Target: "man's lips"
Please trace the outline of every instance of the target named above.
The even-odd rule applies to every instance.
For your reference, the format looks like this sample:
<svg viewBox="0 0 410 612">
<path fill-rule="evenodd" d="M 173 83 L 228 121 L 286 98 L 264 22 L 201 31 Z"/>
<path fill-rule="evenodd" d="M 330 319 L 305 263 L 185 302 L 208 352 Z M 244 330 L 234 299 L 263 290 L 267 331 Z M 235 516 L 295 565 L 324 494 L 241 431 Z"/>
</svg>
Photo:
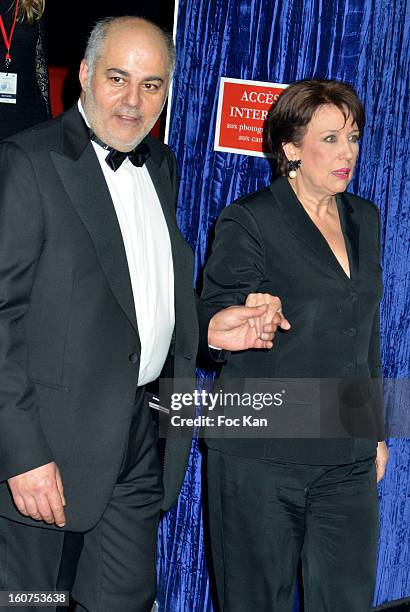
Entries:
<svg viewBox="0 0 410 612">
<path fill-rule="evenodd" d="M 131 123 L 139 122 L 141 118 L 137 116 L 138 117 L 126 115 L 121 115 L 119 114 L 115 116 L 118 120 Z"/>
<path fill-rule="evenodd" d="M 345 179 L 349 177 L 350 171 L 350 169 L 348 168 L 341 168 L 331 172 L 333 175 L 339 178 Z"/>
</svg>

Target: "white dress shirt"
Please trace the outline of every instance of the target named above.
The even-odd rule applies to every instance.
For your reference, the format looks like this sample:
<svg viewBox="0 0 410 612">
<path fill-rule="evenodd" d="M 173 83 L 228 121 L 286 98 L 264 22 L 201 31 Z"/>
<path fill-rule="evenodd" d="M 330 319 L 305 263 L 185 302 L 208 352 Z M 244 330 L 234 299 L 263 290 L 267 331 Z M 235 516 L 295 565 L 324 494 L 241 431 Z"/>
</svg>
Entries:
<svg viewBox="0 0 410 612">
<path fill-rule="evenodd" d="M 132 287 L 141 346 L 141 355 L 138 379 L 138 386 L 143 385 L 157 378 L 162 370 L 169 349 L 175 322 L 173 265 L 170 240 L 166 223 L 157 194 L 145 164 L 141 167 L 135 167 L 127 158 L 115 173 L 104 160 L 109 152 L 92 140 L 92 142 L 113 202 L 123 239 Z M 79 110 L 88 125 L 83 106 L 78 101 Z"/>
</svg>

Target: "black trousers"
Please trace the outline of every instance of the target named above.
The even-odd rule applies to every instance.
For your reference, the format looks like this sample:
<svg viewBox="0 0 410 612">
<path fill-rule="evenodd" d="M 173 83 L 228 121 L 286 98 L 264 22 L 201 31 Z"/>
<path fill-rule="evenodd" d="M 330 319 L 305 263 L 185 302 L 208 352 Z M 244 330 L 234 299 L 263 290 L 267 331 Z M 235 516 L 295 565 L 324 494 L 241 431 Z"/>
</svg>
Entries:
<svg viewBox="0 0 410 612">
<path fill-rule="evenodd" d="M 367 612 L 371 609 L 375 581 L 378 535 L 378 502 L 374 458 L 352 464 L 336 466 L 310 466 L 238 457 L 208 449 L 208 498 L 212 560 L 217 589 L 220 612 L 292 612 L 298 562 L 302 560 L 305 612 Z"/>
<path fill-rule="evenodd" d="M 156 593 L 156 554 L 157 532 L 162 495 L 162 477 L 156 442 L 156 434 L 150 410 L 144 403 L 144 389 L 138 389 L 133 420 L 130 429 L 128 446 L 124 455 L 121 471 L 111 497 L 102 517 L 94 528 L 83 534 L 65 533 L 27 526 L 0 517 L 0 590 L 69 590 L 78 604 L 76 610 L 86 610 L 90 612 L 150 612 Z M 29 607 L 20 610 L 53 610 L 49 607 Z"/>
</svg>

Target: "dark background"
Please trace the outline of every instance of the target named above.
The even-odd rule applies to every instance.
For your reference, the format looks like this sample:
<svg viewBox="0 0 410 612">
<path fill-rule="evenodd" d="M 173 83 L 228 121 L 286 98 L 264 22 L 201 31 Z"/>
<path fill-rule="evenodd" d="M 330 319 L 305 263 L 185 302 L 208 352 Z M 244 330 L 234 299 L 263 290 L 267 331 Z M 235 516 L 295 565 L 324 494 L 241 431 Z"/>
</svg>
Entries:
<svg viewBox="0 0 410 612">
<path fill-rule="evenodd" d="M 69 76 L 64 86 L 64 104 L 66 108 L 74 102 L 79 93 L 78 78 L 78 67 L 82 58 L 87 38 L 94 23 L 99 19 L 103 17 L 118 15 L 136 15 L 147 18 L 172 33 L 174 12 L 174 0 L 73 0 L 69 4 L 59 0 L 46 0 L 45 18 L 47 51 L 49 64 L 55 66 L 62 66 L 69 69 Z"/>
</svg>

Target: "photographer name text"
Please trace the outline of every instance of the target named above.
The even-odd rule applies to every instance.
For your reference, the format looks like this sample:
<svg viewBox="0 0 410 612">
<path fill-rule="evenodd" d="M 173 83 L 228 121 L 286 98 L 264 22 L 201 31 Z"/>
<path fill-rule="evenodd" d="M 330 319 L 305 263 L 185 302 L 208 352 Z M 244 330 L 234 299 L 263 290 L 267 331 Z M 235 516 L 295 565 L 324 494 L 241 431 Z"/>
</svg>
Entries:
<svg viewBox="0 0 410 612">
<path fill-rule="evenodd" d="M 200 427 L 205 428 L 220 427 L 239 428 L 247 427 L 251 428 L 256 427 L 268 427 L 268 419 L 244 415 L 240 417 L 228 417 L 225 415 L 218 415 L 217 417 L 213 417 L 202 415 L 192 418 L 186 418 L 179 415 L 173 415 L 171 418 L 171 425 L 174 427 Z"/>
</svg>

